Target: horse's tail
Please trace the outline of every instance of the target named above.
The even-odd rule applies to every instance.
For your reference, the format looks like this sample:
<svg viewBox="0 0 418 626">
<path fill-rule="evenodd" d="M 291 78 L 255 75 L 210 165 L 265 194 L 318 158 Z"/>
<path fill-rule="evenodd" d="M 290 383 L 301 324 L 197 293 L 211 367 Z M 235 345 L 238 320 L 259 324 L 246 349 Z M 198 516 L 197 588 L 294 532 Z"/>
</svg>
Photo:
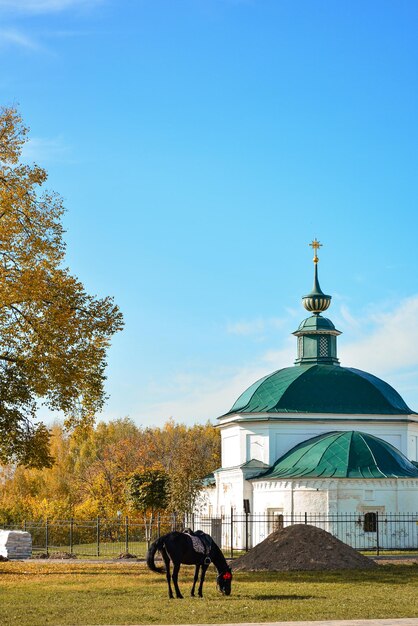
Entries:
<svg viewBox="0 0 418 626">
<path fill-rule="evenodd" d="M 149 546 L 146 557 L 146 562 L 149 569 L 155 572 L 162 573 L 165 571 L 164 568 L 156 566 L 154 561 L 155 553 L 163 548 L 164 542 L 164 537 L 160 537 Z"/>
</svg>

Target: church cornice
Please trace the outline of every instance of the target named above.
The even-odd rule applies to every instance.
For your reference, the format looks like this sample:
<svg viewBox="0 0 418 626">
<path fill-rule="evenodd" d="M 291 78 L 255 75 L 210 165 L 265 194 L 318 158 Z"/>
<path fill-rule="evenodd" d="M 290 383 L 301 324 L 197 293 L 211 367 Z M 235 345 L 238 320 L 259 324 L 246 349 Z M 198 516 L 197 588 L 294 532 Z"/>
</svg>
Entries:
<svg viewBox="0 0 418 626">
<path fill-rule="evenodd" d="M 216 426 L 222 427 L 228 424 L 247 422 L 286 422 L 291 423 L 296 422 L 319 423 L 345 423 L 350 422 L 363 423 L 367 423 L 418 424 L 418 414 L 412 413 L 406 418 L 404 414 L 387 416 L 370 414 L 369 416 L 365 416 L 358 414 L 345 414 L 333 415 L 329 417 L 325 415 L 292 413 L 288 412 L 282 414 L 260 413 L 255 414 L 251 413 L 247 414 L 243 413 L 239 413 L 218 418 L 221 422 Z"/>
<path fill-rule="evenodd" d="M 281 481 L 276 479 L 267 480 L 263 478 L 249 478 L 248 480 L 252 483 L 254 490 L 263 490 L 268 491 L 272 490 L 293 488 L 296 489 L 319 490 L 323 489 L 330 490 L 337 488 L 340 485 L 357 487 L 360 485 L 365 487 L 370 486 L 376 487 L 377 484 L 388 487 L 401 487 L 407 489 L 418 489 L 418 478 L 410 478 L 400 477 L 398 478 L 333 478 L 327 479 L 307 478 L 302 480 L 297 478 L 293 479 L 289 478 Z"/>
</svg>

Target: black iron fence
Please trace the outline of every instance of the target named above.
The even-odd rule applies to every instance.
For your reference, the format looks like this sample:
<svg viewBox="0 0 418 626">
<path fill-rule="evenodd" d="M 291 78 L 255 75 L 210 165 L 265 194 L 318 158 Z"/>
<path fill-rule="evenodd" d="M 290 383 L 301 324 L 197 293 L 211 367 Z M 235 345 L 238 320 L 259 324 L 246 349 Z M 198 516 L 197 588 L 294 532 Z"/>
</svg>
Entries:
<svg viewBox="0 0 418 626">
<path fill-rule="evenodd" d="M 26 530 L 31 534 L 34 553 L 64 551 L 82 557 L 104 557 L 113 558 L 128 553 L 144 558 L 150 541 L 172 530 L 182 530 L 188 527 L 205 531 L 232 557 L 238 553 L 249 549 L 262 541 L 271 533 L 292 524 L 309 524 L 323 529 L 357 550 L 373 552 L 377 554 L 381 551 L 418 551 L 418 513 L 384 513 L 377 511 L 329 515 L 301 513 L 287 516 L 277 512 L 259 515 L 246 513 L 238 514 L 232 510 L 228 516 L 211 517 L 198 515 L 186 516 L 172 515 L 168 516 L 158 515 L 151 525 L 124 517 L 113 519 L 97 518 L 93 520 L 60 520 L 24 521 L 6 529 Z"/>
</svg>

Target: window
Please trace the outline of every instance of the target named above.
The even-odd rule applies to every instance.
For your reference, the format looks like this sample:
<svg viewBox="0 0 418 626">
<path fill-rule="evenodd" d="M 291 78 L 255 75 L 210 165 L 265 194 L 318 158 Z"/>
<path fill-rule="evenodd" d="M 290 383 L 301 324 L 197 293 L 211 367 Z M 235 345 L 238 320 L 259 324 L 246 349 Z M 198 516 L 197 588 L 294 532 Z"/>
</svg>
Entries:
<svg viewBox="0 0 418 626">
<path fill-rule="evenodd" d="M 364 522 L 363 526 L 364 532 L 376 532 L 377 530 L 377 516 L 375 512 L 367 512 L 364 516 Z"/>
<path fill-rule="evenodd" d="M 283 513 L 281 509 L 267 509 L 268 529 L 268 535 L 278 530 L 281 530 L 284 526 L 284 518 Z"/>
<path fill-rule="evenodd" d="M 319 355 L 320 357 L 324 357 L 328 356 L 328 337 L 324 336 L 320 336 L 319 343 Z"/>
</svg>

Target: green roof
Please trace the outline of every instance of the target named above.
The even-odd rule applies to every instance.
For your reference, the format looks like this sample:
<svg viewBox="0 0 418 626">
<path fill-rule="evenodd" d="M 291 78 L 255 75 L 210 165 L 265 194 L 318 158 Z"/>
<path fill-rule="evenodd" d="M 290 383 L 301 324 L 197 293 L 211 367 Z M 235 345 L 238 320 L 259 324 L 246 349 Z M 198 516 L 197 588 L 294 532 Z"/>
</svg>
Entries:
<svg viewBox="0 0 418 626">
<path fill-rule="evenodd" d="M 319 413 L 397 415 L 413 413 L 396 390 L 382 380 L 366 372 L 357 369 L 342 367 L 338 365 L 314 364 L 310 365 L 299 365 L 278 370 L 251 385 L 238 399 L 226 415 L 237 413 L 243 414 L 260 413 Z"/>
<path fill-rule="evenodd" d="M 216 484 L 216 480 L 213 472 L 208 474 L 201 480 L 201 485 L 205 487 L 208 487 L 213 486 Z"/>
<path fill-rule="evenodd" d="M 366 478 L 370 479 L 385 478 L 418 478 L 418 469 L 398 450 L 394 446 L 379 438 L 366 433 L 355 431 L 344 432 L 338 431 L 319 435 L 297 445 L 279 459 L 271 469 L 258 475 L 256 478 L 270 479 L 304 477 L 309 478 Z"/>
<path fill-rule="evenodd" d="M 303 320 L 300 324 L 297 331 L 292 334 L 297 334 L 301 331 L 304 331 L 305 333 L 312 332 L 322 332 L 326 331 L 329 333 L 338 334 L 342 334 L 335 327 L 331 320 L 320 315 L 315 315 Z"/>
</svg>

